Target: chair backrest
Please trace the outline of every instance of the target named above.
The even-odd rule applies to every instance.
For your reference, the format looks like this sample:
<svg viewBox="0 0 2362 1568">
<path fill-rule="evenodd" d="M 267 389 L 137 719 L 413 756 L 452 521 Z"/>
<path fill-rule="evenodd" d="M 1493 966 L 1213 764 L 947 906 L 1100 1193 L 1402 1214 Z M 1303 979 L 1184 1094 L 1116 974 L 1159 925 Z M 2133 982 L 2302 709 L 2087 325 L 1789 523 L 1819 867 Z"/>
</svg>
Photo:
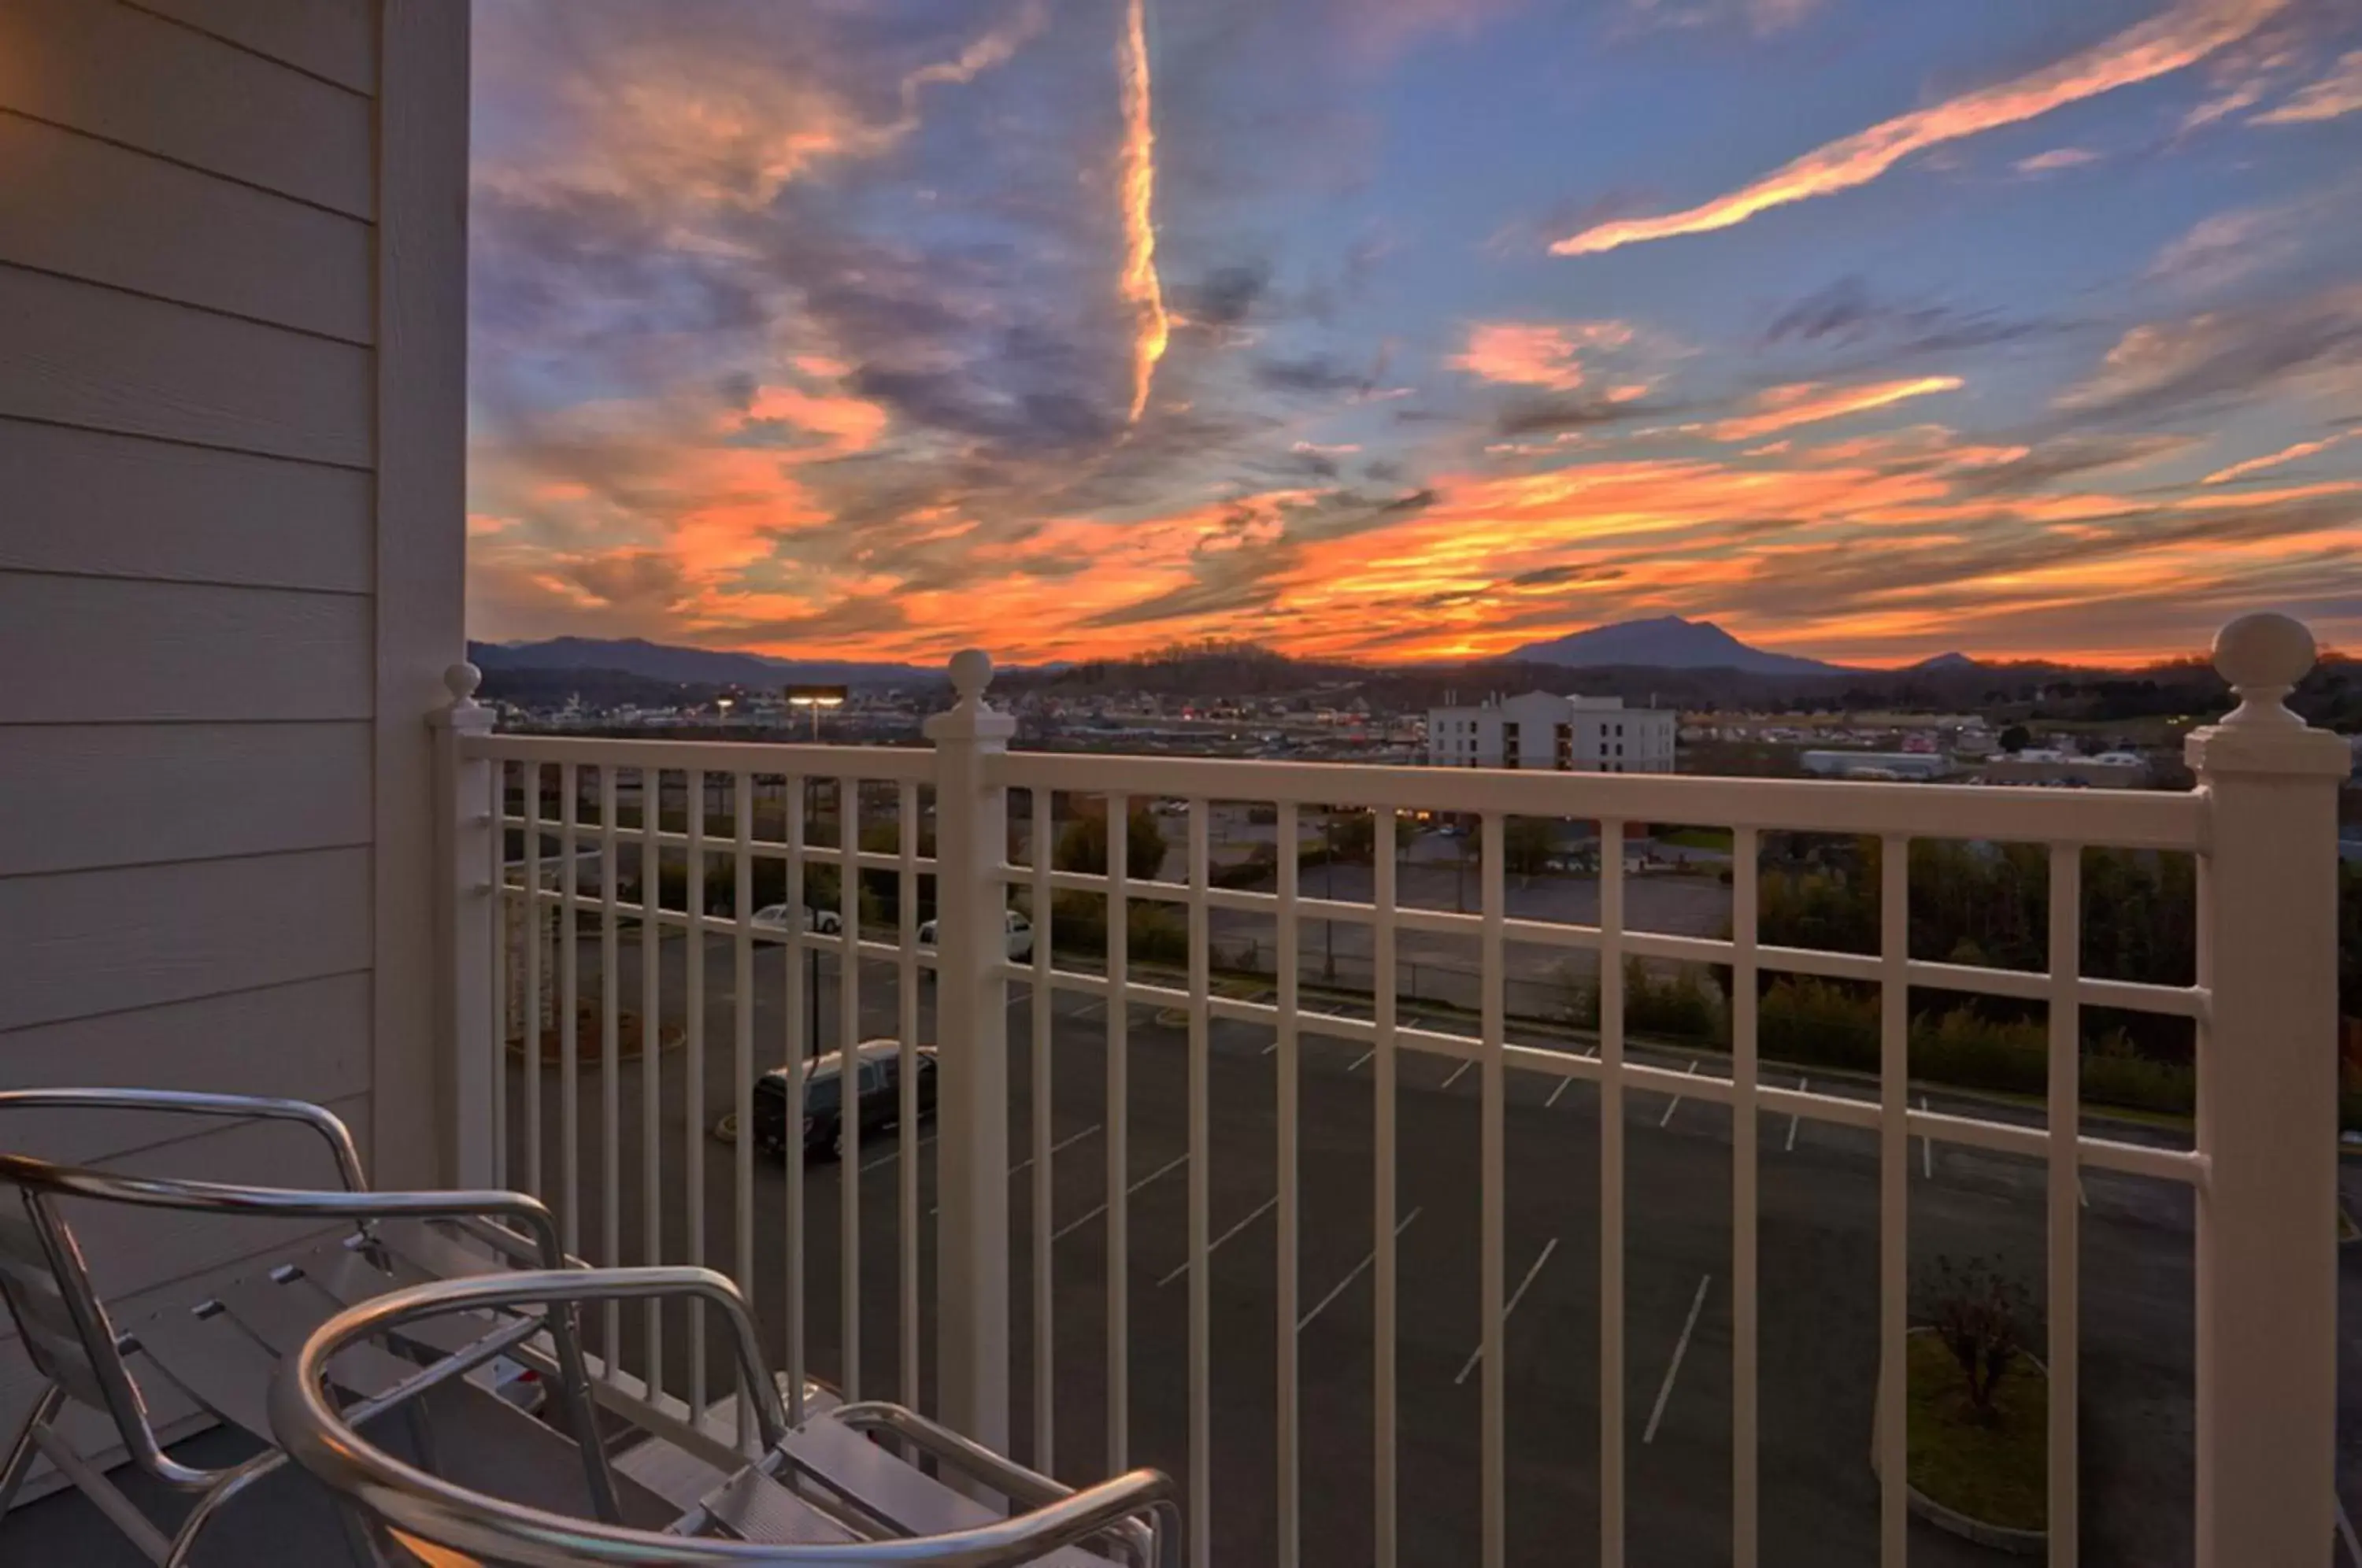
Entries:
<svg viewBox="0 0 2362 1568">
<path fill-rule="evenodd" d="M 76 1400 L 110 1417 L 135 1459 L 146 1464 L 160 1453 L 143 1400 L 118 1346 L 118 1339 L 70 1225 L 54 1206 L 60 1178 L 83 1173 L 25 1156 L 0 1154 L 0 1290 L 35 1369 Z"/>
</svg>

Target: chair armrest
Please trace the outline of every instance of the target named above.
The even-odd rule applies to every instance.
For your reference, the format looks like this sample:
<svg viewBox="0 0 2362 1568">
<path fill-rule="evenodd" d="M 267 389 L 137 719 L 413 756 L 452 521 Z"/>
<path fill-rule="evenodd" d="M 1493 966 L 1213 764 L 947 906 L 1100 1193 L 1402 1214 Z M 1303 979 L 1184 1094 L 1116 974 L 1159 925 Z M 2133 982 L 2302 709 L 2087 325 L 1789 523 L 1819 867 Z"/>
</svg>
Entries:
<svg viewBox="0 0 2362 1568">
<path fill-rule="evenodd" d="M 340 1119 L 324 1108 L 305 1101 L 256 1096 L 137 1088 L 59 1088 L 0 1090 L 0 1110 L 104 1110 L 293 1121 L 310 1127 L 328 1143 L 347 1191 L 366 1189 L 367 1180 L 349 1132 Z"/>
<path fill-rule="evenodd" d="M 855 1431 L 887 1431 L 1032 1511 L 1078 1496 L 1075 1489 L 1047 1475 L 1032 1470 L 908 1408 L 887 1401 L 865 1401 L 840 1406 L 826 1418 Z M 1127 1518 L 1112 1528 L 1126 1537 L 1140 1562 L 1154 1562 L 1155 1543 L 1152 1530 L 1136 1518 Z"/>
</svg>

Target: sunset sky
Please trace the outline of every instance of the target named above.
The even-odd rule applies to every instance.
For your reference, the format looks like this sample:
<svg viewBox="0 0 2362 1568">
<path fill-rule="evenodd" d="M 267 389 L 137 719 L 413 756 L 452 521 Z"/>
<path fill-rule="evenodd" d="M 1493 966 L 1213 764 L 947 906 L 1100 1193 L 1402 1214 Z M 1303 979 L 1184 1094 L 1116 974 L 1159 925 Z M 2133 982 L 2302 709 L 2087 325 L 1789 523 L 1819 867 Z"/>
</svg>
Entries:
<svg viewBox="0 0 2362 1568">
<path fill-rule="evenodd" d="M 822 657 L 933 660 L 971 643 L 1014 662 L 1122 653 L 1209 635 L 1374 661 L 1486 655 L 1596 624 L 1672 613 L 1711 618 L 1760 646 L 1867 664 L 1947 651 L 2113 660 L 2195 651 L 2227 614 L 2265 604 L 2305 615 L 2326 642 L 2362 645 L 2362 5 L 2328 0 L 477 0 L 470 634 L 622 636 Z"/>
</svg>

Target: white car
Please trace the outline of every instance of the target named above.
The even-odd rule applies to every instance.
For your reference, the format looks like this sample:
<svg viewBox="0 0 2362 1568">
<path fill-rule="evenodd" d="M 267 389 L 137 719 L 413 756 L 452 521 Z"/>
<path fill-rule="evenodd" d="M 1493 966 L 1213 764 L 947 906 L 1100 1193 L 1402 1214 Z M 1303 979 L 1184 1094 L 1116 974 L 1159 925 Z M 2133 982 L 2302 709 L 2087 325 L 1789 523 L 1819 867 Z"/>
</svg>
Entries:
<svg viewBox="0 0 2362 1568">
<path fill-rule="evenodd" d="M 1033 934 L 1028 917 L 1017 911 L 1008 911 L 1005 917 L 1007 956 L 1011 962 L 1021 962 L 1032 956 Z M 933 948 L 937 944 L 937 921 L 930 920 L 919 926 L 918 941 L 921 947 Z"/>
<path fill-rule="evenodd" d="M 843 928 L 842 916 L 837 911 L 802 907 L 800 922 L 797 921 L 795 905 L 778 903 L 757 909 L 751 918 L 751 923 L 757 929 L 785 933 L 798 928 L 823 935 L 839 935 Z"/>
</svg>

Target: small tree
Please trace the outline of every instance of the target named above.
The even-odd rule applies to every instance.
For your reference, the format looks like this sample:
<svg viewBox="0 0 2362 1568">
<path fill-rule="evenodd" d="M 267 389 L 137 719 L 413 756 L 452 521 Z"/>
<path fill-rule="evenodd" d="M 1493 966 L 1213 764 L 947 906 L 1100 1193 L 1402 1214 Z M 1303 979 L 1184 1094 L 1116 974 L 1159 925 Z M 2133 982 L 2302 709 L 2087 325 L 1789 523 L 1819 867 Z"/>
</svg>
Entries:
<svg viewBox="0 0 2362 1568">
<path fill-rule="evenodd" d="M 2025 750 L 2031 743 L 2031 734 L 2025 724 L 2012 724 L 2003 729 L 1997 738 L 1998 748 L 2006 753 L 2014 754 Z"/>
<path fill-rule="evenodd" d="M 1548 860 L 1555 853 L 1557 841 L 1556 823 L 1548 818 L 1510 817 L 1504 825 L 1505 867 L 1507 870 L 1520 875 L 1532 875 L 1544 871 Z"/>
<path fill-rule="evenodd" d="M 1060 834 L 1052 857 L 1055 868 L 1090 875 L 1105 875 L 1108 867 L 1108 823 L 1104 810 L 1072 820 Z M 1133 878 L 1152 878 L 1157 876 L 1166 855 L 1166 840 L 1153 815 L 1144 808 L 1132 810 L 1127 824 L 1127 875 Z"/>
<path fill-rule="evenodd" d="M 2023 1318 L 2027 1309 L 2026 1291 L 1977 1256 L 1958 1264 L 1948 1257 L 1939 1257 L 1928 1281 L 1928 1308 L 1933 1328 L 1959 1367 L 1970 1410 L 1980 1421 L 1994 1419 L 1997 1391 L 2024 1349 Z"/>
</svg>

